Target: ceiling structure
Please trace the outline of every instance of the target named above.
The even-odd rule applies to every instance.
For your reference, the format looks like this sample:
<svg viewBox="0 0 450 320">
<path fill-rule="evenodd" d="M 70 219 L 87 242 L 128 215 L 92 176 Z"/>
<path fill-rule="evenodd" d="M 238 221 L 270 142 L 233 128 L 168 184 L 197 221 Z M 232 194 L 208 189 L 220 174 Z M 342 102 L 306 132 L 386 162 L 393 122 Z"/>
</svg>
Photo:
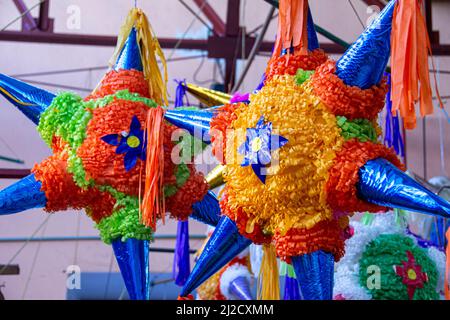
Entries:
<svg viewBox="0 0 450 320">
<path fill-rule="evenodd" d="M 275 10 L 271 10 L 264 23 L 259 27 L 260 31 L 257 37 L 254 32 L 248 33 L 239 23 L 241 0 L 227 0 L 226 21 L 223 20 L 207 0 L 193 0 L 196 6 L 196 11 L 200 10 L 209 21 L 205 22 L 192 8 L 182 0 L 179 0 L 195 17 L 210 29 L 210 35 L 205 39 L 195 39 L 183 38 L 181 42 L 179 38 L 158 38 L 162 48 L 169 49 L 189 49 L 205 51 L 208 58 L 225 60 L 224 84 L 225 90 L 229 92 L 234 92 L 242 82 L 256 53 L 271 53 L 273 46 L 273 42 L 263 40 L 267 26 L 274 17 Z M 43 43 L 98 46 L 116 46 L 117 37 L 91 34 L 81 34 L 59 33 L 54 32 L 54 19 L 49 16 L 49 11 L 51 0 L 41 0 L 33 7 L 28 8 L 23 0 L 10 0 L 17 8 L 21 22 L 21 31 L 0 30 L 0 41 Z M 427 22 L 427 26 L 434 55 L 450 56 L 450 44 L 440 44 L 439 39 L 439 32 L 432 29 L 432 1 L 425 1 L 424 9 Z M 320 43 L 321 47 L 329 54 L 339 54 L 345 51 L 349 44 L 316 24 L 317 31 L 334 43 Z M 29 175 L 30 169 L 0 169 L 0 178 L 17 179 Z M 386 0 L 359 0 L 369 6 L 374 5 L 381 9 L 385 6 Z M 236 65 L 238 59 L 247 59 L 246 66 L 237 80 Z M 36 18 L 31 14 L 31 10 L 39 5 L 39 14 Z M 276 7 L 278 6 L 278 0 L 263 0 Z"/>
</svg>

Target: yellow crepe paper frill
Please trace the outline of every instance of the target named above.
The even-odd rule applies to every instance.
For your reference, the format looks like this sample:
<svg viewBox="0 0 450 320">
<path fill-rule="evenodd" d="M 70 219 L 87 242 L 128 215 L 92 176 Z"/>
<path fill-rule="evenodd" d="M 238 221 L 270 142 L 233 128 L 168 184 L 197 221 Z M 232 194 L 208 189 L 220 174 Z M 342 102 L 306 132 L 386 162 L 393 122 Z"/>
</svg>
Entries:
<svg viewBox="0 0 450 320">
<path fill-rule="evenodd" d="M 336 119 L 313 93 L 308 80 L 301 86 L 296 85 L 294 75 L 276 76 L 257 93 L 250 98 L 251 102 L 249 106 L 240 107 L 236 110 L 237 118 L 230 124 L 236 134 L 227 138 L 225 181 L 227 182 L 228 204 L 231 209 L 235 210 L 240 207 L 249 217 L 249 224 L 258 223 L 266 234 L 285 233 L 292 228 L 311 228 L 321 221 L 332 219 L 332 212 L 326 201 L 325 188 L 329 169 L 332 165 L 337 151 L 339 151 L 344 141 L 336 124 Z M 245 132 L 247 128 L 253 128 L 262 115 L 266 122 L 273 122 L 273 134 L 278 134 L 289 140 L 286 145 L 272 153 L 272 159 L 279 159 L 279 165 L 273 165 L 269 168 L 266 183 L 262 183 L 249 167 L 241 167 L 242 156 L 235 151 L 245 140 Z"/>
</svg>

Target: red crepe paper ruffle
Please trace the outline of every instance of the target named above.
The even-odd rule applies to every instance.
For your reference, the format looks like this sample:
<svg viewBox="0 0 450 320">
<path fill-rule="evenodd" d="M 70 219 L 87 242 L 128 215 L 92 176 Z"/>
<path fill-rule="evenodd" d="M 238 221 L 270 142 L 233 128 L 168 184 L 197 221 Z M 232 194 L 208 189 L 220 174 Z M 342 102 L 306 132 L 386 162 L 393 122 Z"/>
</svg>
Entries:
<svg viewBox="0 0 450 320">
<path fill-rule="evenodd" d="M 342 150 L 337 153 L 333 166 L 329 169 L 329 177 L 326 184 L 327 202 L 332 209 L 338 212 L 375 212 L 386 211 L 387 208 L 366 202 L 357 197 L 356 185 L 359 180 L 358 171 L 367 161 L 379 158 L 384 158 L 399 168 L 405 170 L 403 166 L 393 150 L 382 145 L 369 142 L 359 142 L 356 138 L 346 142 L 343 146 Z"/>
<path fill-rule="evenodd" d="M 329 60 L 318 68 L 315 73 L 311 76 L 311 83 L 315 94 L 318 96 L 331 112 L 337 116 L 344 116 L 350 120 L 364 118 L 371 120 L 375 119 L 384 106 L 385 102 L 385 95 L 387 91 L 387 87 L 384 79 L 380 85 L 363 90 L 355 86 L 347 86 L 335 73 L 336 69 L 334 61 Z"/>
<path fill-rule="evenodd" d="M 166 198 L 166 210 L 170 212 L 171 216 L 179 220 L 186 220 L 192 212 L 192 205 L 196 202 L 202 200 L 206 194 L 208 190 L 208 185 L 204 178 L 203 174 L 196 171 L 194 165 L 188 163 L 188 166 L 190 172 L 190 176 L 183 186 L 179 189 L 175 195 Z"/>
<path fill-rule="evenodd" d="M 81 146 L 77 149 L 77 154 L 82 160 L 85 171 L 87 180 L 92 179 L 99 185 L 108 185 L 123 193 L 130 195 L 137 196 L 139 191 L 139 185 L 140 171 L 143 169 L 141 177 L 143 187 L 145 184 L 145 175 L 144 164 L 139 158 L 137 165 L 133 167 L 130 171 L 126 172 L 124 165 L 124 154 L 116 154 L 116 147 L 110 145 L 101 140 L 102 136 L 115 133 L 119 134 L 124 131 L 128 132 L 133 115 L 137 117 L 141 124 L 145 124 L 148 106 L 141 102 L 136 102 L 116 99 L 106 106 L 101 108 L 97 108 L 92 111 L 93 116 L 86 129 L 86 138 Z"/>
<path fill-rule="evenodd" d="M 228 205 L 228 196 L 225 190 L 223 194 L 222 200 L 220 202 L 221 213 L 227 216 L 234 221 L 235 221 L 238 228 L 240 234 L 253 241 L 253 243 L 258 244 L 270 243 L 271 239 L 271 236 L 265 235 L 262 231 L 261 227 L 256 223 L 254 225 L 253 231 L 250 233 L 247 232 L 246 229 L 249 218 L 245 212 L 240 207 L 236 210 L 232 210 Z"/>
<path fill-rule="evenodd" d="M 70 208 L 77 210 L 87 208 L 88 213 L 95 222 L 99 222 L 103 218 L 111 215 L 116 200 L 108 192 L 102 192 L 95 188 L 91 188 L 84 190 L 78 187 L 75 183 L 72 177 L 67 171 L 67 152 L 57 152 L 62 150 L 61 145 L 63 144 L 60 139 L 54 137 L 53 149 L 55 153 L 39 164 L 35 165 L 32 170 L 37 180 L 41 181 L 42 185 L 42 189 L 45 193 L 47 201 L 45 211 L 52 212 L 66 210 Z"/>
<path fill-rule="evenodd" d="M 237 117 L 235 110 L 239 107 L 245 104 L 239 103 L 237 104 L 227 104 L 217 109 L 217 115 L 212 119 L 210 123 L 211 133 L 212 153 L 222 164 L 226 164 L 226 141 L 227 139 L 226 134 L 226 130 L 230 127 L 232 123 Z"/>
<path fill-rule="evenodd" d="M 283 75 L 287 74 L 291 75 L 295 75 L 298 69 L 300 68 L 304 70 L 314 70 L 322 64 L 327 61 L 327 56 L 324 51 L 320 49 L 316 49 L 307 55 L 297 54 L 298 53 L 290 54 L 286 54 L 282 56 L 271 59 L 266 69 L 266 81 L 270 81 L 275 75 Z"/>
<path fill-rule="evenodd" d="M 347 217 L 337 220 L 326 220 L 320 222 L 310 229 L 294 228 L 290 229 L 284 236 L 279 233 L 275 233 L 274 238 L 277 256 L 289 263 L 290 261 L 290 257 L 311 253 L 318 250 L 321 250 L 332 253 L 337 261 L 343 256 L 345 251 L 344 246 L 344 242 L 346 238 L 345 234 L 348 224 L 348 218 Z"/>
<path fill-rule="evenodd" d="M 118 71 L 113 70 L 107 73 L 102 80 L 100 86 L 92 94 L 85 98 L 86 102 L 93 99 L 101 98 L 108 95 L 112 95 L 121 90 L 127 90 L 131 93 L 136 93 L 143 97 L 149 98 L 149 91 L 148 82 L 146 81 L 142 72 L 135 70 L 124 70 L 122 69 Z"/>
</svg>

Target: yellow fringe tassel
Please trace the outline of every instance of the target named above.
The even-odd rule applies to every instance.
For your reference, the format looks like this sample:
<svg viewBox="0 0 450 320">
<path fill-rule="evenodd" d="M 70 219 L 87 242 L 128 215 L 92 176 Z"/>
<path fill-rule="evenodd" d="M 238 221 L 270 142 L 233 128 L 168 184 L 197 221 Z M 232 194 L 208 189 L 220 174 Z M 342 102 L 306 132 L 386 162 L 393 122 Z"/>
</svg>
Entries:
<svg viewBox="0 0 450 320">
<path fill-rule="evenodd" d="M 279 276 L 278 267 L 275 248 L 273 244 L 263 244 L 263 255 L 259 277 L 258 294 L 258 300 L 280 300 L 280 295 Z"/>
<path fill-rule="evenodd" d="M 144 75 L 149 84 L 149 89 L 150 97 L 156 101 L 160 105 L 168 105 L 167 90 L 167 85 L 168 77 L 166 61 L 163 52 L 157 39 L 146 16 L 141 9 L 133 8 L 129 13 L 124 24 L 122 26 L 119 33 L 116 49 L 110 61 L 110 65 L 114 65 L 120 54 L 133 27 L 134 26 L 136 28 L 137 38 L 140 48 L 141 57 L 144 70 Z M 164 71 L 164 82 L 156 59 L 156 54 L 160 58 Z"/>
</svg>

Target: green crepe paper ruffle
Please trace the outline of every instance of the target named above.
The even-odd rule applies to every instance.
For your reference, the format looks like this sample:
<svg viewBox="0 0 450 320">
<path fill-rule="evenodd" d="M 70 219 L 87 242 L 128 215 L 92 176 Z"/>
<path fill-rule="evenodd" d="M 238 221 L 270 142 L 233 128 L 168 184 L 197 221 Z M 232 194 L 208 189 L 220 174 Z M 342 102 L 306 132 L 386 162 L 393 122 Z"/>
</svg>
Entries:
<svg viewBox="0 0 450 320">
<path fill-rule="evenodd" d="M 68 172 L 72 174 L 75 182 L 80 188 L 85 189 L 96 186 L 93 180 L 86 180 L 86 173 L 81 159 L 77 155 L 77 150 L 82 144 L 86 137 L 86 129 L 89 122 L 92 118 L 92 114 L 91 110 L 106 106 L 115 99 L 125 100 L 144 103 L 150 107 L 155 107 L 158 105 L 152 100 L 147 98 L 141 97 L 137 94 L 131 93 L 127 90 L 123 90 L 111 95 L 98 99 L 89 101 L 85 101 L 77 95 L 68 92 L 60 93 L 42 115 L 37 129 L 46 143 L 51 146 L 54 135 L 60 137 L 68 144 L 67 151 L 69 155 L 68 160 Z M 146 240 L 152 240 L 153 231 L 139 222 L 139 205 L 137 197 L 128 196 L 117 191 L 114 188 L 106 186 L 98 186 L 100 190 L 108 192 L 116 199 L 116 204 L 112 215 L 101 220 L 97 225 L 102 239 L 105 243 L 110 244 L 112 240 L 120 237 L 124 240 L 131 238 Z"/>
<path fill-rule="evenodd" d="M 300 69 L 297 69 L 296 75 L 294 76 L 296 84 L 299 85 L 301 85 L 310 78 L 314 71 Z"/>
<path fill-rule="evenodd" d="M 51 105 L 42 113 L 39 124 L 37 128 L 42 138 L 48 146 L 52 145 L 53 136 L 58 136 L 68 143 L 70 147 L 75 149 L 81 145 L 86 137 L 86 128 L 87 124 L 92 117 L 92 114 L 86 110 L 86 104 L 81 97 L 69 92 L 63 92 L 54 98 Z"/>
<path fill-rule="evenodd" d="M 130 238 L 134 238 L 140 240 L 146 240 L 153 241 L 153 231 L 151 228 L 147 227 L 140 223 L 139 208 L 139 201 L 137 197 L 128 196 L 118 191 L 111 187 L 105 186 L 100 186 L 99 190 L 108 192 L 117 200 L 112 215 L 101 220 L 95 227 L 100 231 L 100 238 L 107 244 L 111 244 L 114 239 L 121 238 L 122 242 Z"/>
<path fill-rule="evenodd" d="M 438 276 L 436 267 L 434 263 L 428 256 L 425 250 L 417 246 L 411 238 L 402 235 L 394 234 L 382 234 L 370 242 L 366 247 L 359 262 L 360 266 L 359 271 L 359 275 L 360 285 L 368 290 L 375 300 L 409 300 L 407 286 L 402 281 L 403 279 L 395 273 L 394 266 L 398 265 L 401 266 L 403 261 L 407 261 L 406 251 L 410 251 L 413 255 L 417 264 L 421 266 L 423 272 L 427 273 L 429 282 L 425 282 L 423 288 L 416 288 L 414 296 L 414 300 L 435 300 L 439 299 L 439 295 L 436 291 L 437 281 Z M 373 273 L 367 272 L 369 266 L 378 266 L 380 269 L 380 289 L 367 289 L 367 280 L 369 276 L 373 276 Z"/>
<path fill-rule="evenodd" d="M 341 130 L 341 134 L 344 139 L 347 140 L 354 138 L 358 139 L 361 142 L 365 142 L 370 141 L 376 143 L 378 138 L 376 129 L 374 127 L 371 121 L 365 119 L 361 119 L 349 120 L 343 116 L 336 116 L 338 126 Z"/>
<path fill-rule="evenodd" d="M 158 106 L 156 102 L 151 99 L 144 97 L 143 97 L 136 93 L 131 93 L 127 90 L 120 90 L 122 91 L 117 91 L 115 94 L 106 96 L 105 97 L 93 100 L 92 101 L 94 104 L 94 108 L 103 107 L 104 107 L 111 103 L 114 99 L 136 102 L 141 102 L 145 104 L 149 107 L 151 108 L 155 108 Z"/>
<path fill-rule="evenodd" d="M 164 186 L 164 195 L 165 197 L 169 197 L 174 195 L 177 193 L 178 189 L 182 187 L 190 177 L 190 173 L 189 169 L 187 165 L 183 163 L 179 164 L 181 165 L 177 165 L 175 169 L 176 185 L 168 185 Z"/>
<path fill-rule="evenodd" d="M 144 103 L 149 107 L 157 107 L 157 104 L 153 100 L 143 97 L 136 93 L 131 93 L 127 90 L 122 90 L 110 95 L 95 100 L 85 101 L 77 95 L 69 92 L 64 92 L 58 95 L 42 115 L 37 129 L 41 135 L 42 139 L 51 147 L 53 136 L 60 137 L 69 144 L 68 172 L 72 174 L 75 182 L 80 188 L 86 189 L 95 184 L 93 180 L 86 180 L 86 173 L 83 166 L 82 161 L 77 155 L 77 150 L 82 144 L 86 137 L 86 129 L 89 122 L 92 118 L 92 113 L 90 110 L 107 106 L 115 99 Z"/>
</svg>

